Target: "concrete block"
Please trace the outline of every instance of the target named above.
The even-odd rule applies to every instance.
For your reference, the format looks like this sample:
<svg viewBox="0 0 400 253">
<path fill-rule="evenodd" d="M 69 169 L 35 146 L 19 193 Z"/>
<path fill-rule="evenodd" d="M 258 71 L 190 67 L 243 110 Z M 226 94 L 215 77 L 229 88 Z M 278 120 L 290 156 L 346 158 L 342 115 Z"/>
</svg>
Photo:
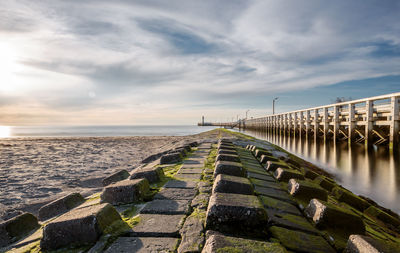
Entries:
<svg viewBox="0 0 400 253">
<path fill-rule="evenodd" d="M 254 156 L 258 159 L 260 160 L 262 155 L 266 155 L 271 156 L 273 155 L 269 152 L 265 150 L 261 149 L 256 149 L 254 153 Z"/>
<path fill-rule="evenodd" d="M 102 182 L 103 186 L 107 186 L 108 185 L 116 182 L 121 181 L 128 178 L 130 175 L 128 171 L 126 170 L 120 170 L 103 179 Z"/>
<path fill-rule="evenodd" d="M 150 184 L 158 182 L 162 180 L 164 176 L 164 173 L 161 167 L 155 167 L 151 166 L 153 167 L 148 167 L 140 168 L 133 170 L 129 178 L 129 179 L 133 180 L 134 179 L 138 179 L 143 178 L 147 179 Z"/>
<path fill-rule="evenodd" d="M 304 169 L 304 173 L 305 171 L 304 175 L 306 179 L 307 178 L 313 180 L 319 176 L 319 174 L 309 169 L 305 168 Z"/>
<path fill-rule="evenodd" d="M 228 236 L 225 236 L 221 234 L 216 234 L 209 236 L 204 246 L 202 253 L 215 253 L 226 252 L 249 253 L 273 252 L 276 253 L 286 253 L 287 251 L 278 243 L 267 242 Z"/>
<path fill-rule="evenodd" d="M 278 162 L 280 160 L 272 156 L 266 155 L 261 155 L 260 162 L 262 164 L 267 164 L 268 161 L 274 162 Z"/>
<path fill-rule="evenodd" d="M 269 219 L 268 223 L 270 227 L 271 226 L 276 226 L 286 228 L 291 230 L 295 230 L 307 233 L 309 234 L 320 235 L 320 231 L 317 230 L 307 219 L 302 216 L 279 212 L 268 209 L 267 211 Z"/>
<path fill-rule="evenodd" d="M 43 221 L 71 210 L 73 208 L 78 206 L 84 202 L 85 200 L 81 194 L 77 193 L 72 193 L 68 195 L 60 198 L 49 203 L 41 207 L 38 212 L 38 216 L 39 220 Z"/>
<path fill-rule="evenodd" d="M 268 161 L 265 166 L 265 169 L 270 172 L 273 173 L 278 168 L 284 168 L 288 169 L 289 167 L 286 163 L 279 161 L 280 162 Z"/>
<path fill-rule="evenodd" d="M 198 183 L 192 180 L 169 180 L 164 186 L 164 188 L 196 188 Z"/>
<path fill-rule="evenodd" d="M 74 210 L 59 217 L 45 226 L 43 230 L 43 237 L 41 240 L 40 245 L 42 250 L 55 250 L 64 247 L 74 245 L 76 246 L 96 242 L 105 229 L 115 221 L 121 220 L 121 218 L 117 211 L 109 204 L 105 203 L 105 204 L 96 205 Z"/>
<path fill-rule="evenodd" d="M 251 172 L 247 172 L 247 176 L 252 179 L 262 180 L 267 181 L 274 182 L 277 180 L 267 173 L 263 174 Z"/>
<path fill-rule="evenodd" d="M 125 180 L 108 186 L 104 188 L 101 197 L 101 201 L 110 203 L 114 205 L 124 204 L 142 201 L 145 194 L 149 192 L 149 184 L 147 179 L 141 179 Z"/>
<path fill-rule="evenodd" d="M 232 145 L 221 144 L 217 146 L 218 150 L 225 150 L 236 151 L 236 147 L 233 145 Z"/>
<path fill-rule="evenodd" d="M 180 162 L 182 159 L 182 154 L 178 152 L 173 152 L 175 153 L 171 153 L 163 155 L 160 160 L 160 164 L 172 164 Z"/>
<path fill-rule="evenodd" d="M 336 186 L 337 186 L 334 181 L 329 178 L 322 176 L 317 176 L 313 181 L 318 184 L 323 188 L 327 190 L 329 192 Z"/>
<path fill-rule="evenodd" d="M 306 206 L 305 213 L 306 215 L 313 220 L 317 227 L 322 228 L 339 229 L 343 232 L 349 234 L 365 234 L 365 226 L 361 218 L 358 216 L 343 208 L 338 207 L 323 201 L 316 199 L 312 199 L 307 207 Z"/>
<path fill-rule="evenodd" d="M 132 228 L 132 232 L 129 233 L 130 236 L 135 237 L 179 237 L 179 231 L 182 226 L 183 220 L 184 222 L 185 215 L 172 215 L 150 214 L 140 214 L 139 219 L 139 223 Z"/>
<path fill-rule="evenodd" d="M 40 226 L 37 219 L 33 214 L 29 213 L 24 213 L 8 220 L 4 221 L 0 223 L 0 247 L 6 246 L 15 241 L 20 239 L 34 230 L 39 228 Z"/>
<path fill-rule="evenodd" d="M 347 244 L 346 248 L 344 252 L 349 253 L 389 253 L 400 252 L 400 245 L 391 242 L 379 240 L 377 239 L 361 235 L 350 235 Z"/>
<path fill-rule="evenodd" d="M 226 149 L 219 149 L 218 152 L 218 154 L 224 154 L 233 155 L 237 155 L 237 151 L 236 150 Z"/>
<path fill-rule="evenodd" d="M 154 196 L 154 199 L 162 199 L 181 200 L 192 200 L 195 196 L 197 193 L 197 189 L 193 188 L 186 189 L 172 188 L 162 188 L 161 191 Z"/>
<path fill-rule="evenodd" d="M 363 212 L 365 213 L 363 214 L 370 216 L 375 217 L 385 223 L 390 224 L 393 226 L 400 227 L 400 220 L 385 212 L 373 206 L 371 206 Z"/>
<path fill-rule="evenodd" d="M 367 209 L 370 205 L 367 201 L 363 199 L 349 191 L 340 187 L 334 187 L 331 192 L 331 195 L 336 199 L 341 202 L 343 202 L 353 207 L 362 212 Z"/>
<path fill-rule="evenodd" d="M 314 183 L 302 180 L 292 179 L 290 179 L 288 185 L 288 191 L 291 195 L 304 201 L 308 203 L 311 199 L 315 198 L 320 200 L 327 201 L 328 196 L 327 191 L 318 185 Z"/>
<path fill-rule="evenodd" d="M 236 162 L 240 163 L 240 159 L 238 155 L 220 155 L 222 154 L 218 155 L 217 154 L 216 161 L 225 161 Z"/>
<path fill-rule="evenodd" d="M 269 230 L 270 230 L 272 237 L 280 241 L 283 246 L 289 250 L 297 252 L 320 253 L 332 253 L 336 252 L 323 237 L 309 234 L 303 232 L 297 231 L 275 226 L 271 226 Z"/>
<path fill-rule="evenodd" d="M 304 180 L 305 179 L 303 175 L 298 171 L 290 169 L 285 169 L 280 167 L 275 170 L 274 175 L 275 178 L 280 181 L 287 182 L 291 179 L 300 179 Z"/>
<path fill-rule="evenodd" d="M 295 205 L 296 203 L 292 197 L 286 192 L 282 190 L 278 189 L 271 188 L 269 187 L 265 187 L 255 186 L 255 191 L 257 195 L 261 195 L 266 196 L 280 200 L 290 203 Z"/>
<path fill-rule="evenodd" d="M 143 214 L 163 214 L 170 215 L 187 214 L 189 210 L 189 200 L 165 200 L 157 199 L 147 203 L 140 213 Z"/>
<path fill-rule="evenodd" d="M 184 224 L 180 230 L 180 235 L 181 233 L 182 240 L 178 249 L 178 253 L 195 252 L 200 252 L 201 249 L 204 244 L 204 220 L 201 218 L 194 215 L 193 215 L 191 216 L 190 216 L 186 219 Z"/>
<path fill-rule="evenodd" d="M 215 177 L 220 174 L 232 175 L 233 176 L 245 177 L 246 174 L 244 169 L 241 163 L 225 161 L 217 161 L 215 165 L 214 176 Z"/>
<path fill-rule="evenodd" d="M 215 193 L 210 198 L 206 217 L 206 225 L 208 229 L 216 229 L 221 232 L 226 231 L 231 232 L 235 231 L 242 232 L 256 233 L 266 225 L 268 217 L 266 212 L 262 205 L 256 196 L 248 195 L 225 193 Z"/>
<path fill-rule="evenodd" d="M 196 197 L 192 199 L 191 203 L 191 207 L 194 208 L 196 208 L 200 210 L 206 210 L 208 205 L 209 197 L 210 199 L 210 194 L 208 193 L 201 193 L 196 196 Z"/>
<path fill-rule="evenodd" d="M 114 252 L 123 253 L 129 253 L 133 252 L 138 253 L 161 252 L 172 252 L 176 246 L 178 242 L 178 238 L 160 237 L 120 237 L 104 252 L 109 253 L 116 253 Z"/>
<path fill-rule="evenodd" d="M 279 212 L 286 213 L 290 214 L 297 215 L 301 216 L 302 215 L 298 208 L 294 205 L 285 201 L 284 201 L 274 198 L 266 196 L 260 196 L 260 198 L 264 206 L 268 209 L 272 209 Z"/>
<path fill-rule="evenodd" d="M 254 193 L 253 187 L 251 183 L 247 178 L 241 177 L 231 176 L 229 175 L 219 174 L 215 179 L 212 191 L 214 193 L 235 193 L 240 194 L 253 195 Z"/>
</svg>

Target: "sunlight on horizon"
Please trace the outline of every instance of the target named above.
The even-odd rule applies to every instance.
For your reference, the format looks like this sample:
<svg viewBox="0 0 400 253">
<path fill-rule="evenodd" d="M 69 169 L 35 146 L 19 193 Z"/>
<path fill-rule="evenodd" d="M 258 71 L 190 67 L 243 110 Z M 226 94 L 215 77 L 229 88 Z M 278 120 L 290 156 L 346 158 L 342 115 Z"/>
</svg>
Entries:
<svg viewBox="0 0 400 253">
<path fill-rule="evenodd" d="M 0 126 L 0 138 L 5 138 L 10 137 L 11 133 L 11 128 L 8 126 Z"/>
</svg>

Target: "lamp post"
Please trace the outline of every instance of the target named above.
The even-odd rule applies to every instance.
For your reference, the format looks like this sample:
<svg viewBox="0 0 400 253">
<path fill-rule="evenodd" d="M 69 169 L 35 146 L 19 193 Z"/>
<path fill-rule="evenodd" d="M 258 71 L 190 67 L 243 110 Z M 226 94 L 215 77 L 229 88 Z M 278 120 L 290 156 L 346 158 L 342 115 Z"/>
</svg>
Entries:
<svg viewBox="0 0 400 253">
<path fill-rule="evenodd" d="M 278 97 L 277 97 L 273 99 L 273 116 L 275 113 L 275 101 L 278 100 Z"/>
</svg>

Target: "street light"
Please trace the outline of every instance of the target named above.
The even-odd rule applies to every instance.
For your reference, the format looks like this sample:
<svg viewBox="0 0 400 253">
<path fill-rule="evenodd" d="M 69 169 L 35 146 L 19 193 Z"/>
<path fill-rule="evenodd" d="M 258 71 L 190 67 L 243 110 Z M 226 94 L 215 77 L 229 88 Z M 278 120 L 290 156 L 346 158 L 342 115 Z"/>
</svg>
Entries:
<svg viewBox="0 0 400 253">
<path fill-rule="evenodd" d="M 278 100 L 278 97 L 277 97 L 273 99 L 273 116 L 275 113 L 275 101 Z"/>
<path fill-rule="evenodd" d="M 247 118 L 248 112 L 250 111 L 249 108 L 246 112 L 246 120 Z"/>
</svg>

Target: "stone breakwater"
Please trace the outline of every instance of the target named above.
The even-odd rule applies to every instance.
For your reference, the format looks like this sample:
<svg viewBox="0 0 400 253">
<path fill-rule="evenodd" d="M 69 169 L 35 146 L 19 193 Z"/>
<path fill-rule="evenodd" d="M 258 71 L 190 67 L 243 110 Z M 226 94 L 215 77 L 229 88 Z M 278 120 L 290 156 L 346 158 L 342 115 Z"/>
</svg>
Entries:
<svg viewBox="0 0 400 253">
<path fill-rule="evenodd" d="M 223 138 L 187 143 L 132 171 L 121 170 L 103 180 L 104 187 L 102 192 L 83 199 L 79 194 L 71 194 L 43 206 L 39 212 L 39 218 L 27 213 L 0 224 L 0 244 L 4 247 L 1 251 L 13 250 L 17 252 L 64 251 L 73 249 L 80 252 L 344 252 L 400 252 L 400 221 L 397 216 L 347 190 L 328 177 L 304 165 L 302 160 L 284 152 L 271 144 L 241 135 L 219 130 Z"/>
</svg>

